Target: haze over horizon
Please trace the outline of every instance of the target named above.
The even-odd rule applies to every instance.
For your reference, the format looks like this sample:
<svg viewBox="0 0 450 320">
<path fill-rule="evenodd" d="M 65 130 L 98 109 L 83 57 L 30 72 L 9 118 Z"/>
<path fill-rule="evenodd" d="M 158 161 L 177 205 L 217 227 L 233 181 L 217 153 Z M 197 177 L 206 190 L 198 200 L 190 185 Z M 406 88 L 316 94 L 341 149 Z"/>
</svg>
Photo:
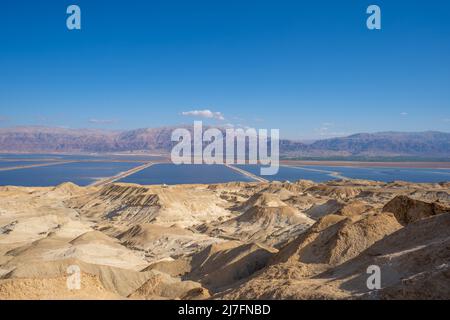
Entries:
<svg viewBox="0 0 450 320">
<path fill-rule="evenodd" d="M 124 129 L 120 129 L 99 127 L 91 127 L 87 126 L 83 127 L 56 126 L 32 125 L 0 126 L 0 131 L 9 132 L 14 132 L 18 129 L 33 130 L 39 130 L 40 129 L 45 130 L 67 130 L 77 132 L 82 132 L 87 130 L 91 130 L 106 133 L 131 132 L 133 131 L 159 129 L 161 130 L 173 128 L 188 127 L 188 128 L 194 125 L 190 123 L 181 123 L 164 126 L 146 127 Z M 305 143 L 336 138 L 344 138 L 359 135 L 363 135 L 367 134 L 370 135 L 389 134 L 398 135 L 404 134 L 409 135 L 418 134 L 437 133 L 450 134 L 450 131 L 427 130 L 423 131 L 401 131 L 387 130 L 389 131 L 355 132 L 338 135 L 331 135 L 305 138 L 299 137 L 290 137 L 280 136 L 282 140 L 296 141 Z M 236 125 L 232 127 L 228 124 L 223 125 L 219 124 L 216 126 L 204 125 L 203 129 L 204 131 L 211 127 L 218 128 L 225 130 L 229 128 L 239 129 L 248 129 L 247 127 Z"/>
<path fill-rule="evenodd" d="M 195 120 L 204 120 L 206 124 L 224 126 L 228 124 L 261 128 L 279 128 L 283 137 L 296 140 L 319 139 L 365 132 L 402 131 L 410 132 L 433 131 L 450 132 L 450 61 L 450 3 L 436 0 L 426 3 L 407 1 L 376 1 L 382 10 L 382 31 L 369 31 L 366 27 L 366 8 L 370 3 L 319 1 L 305 5 L 292 1 L 273 2 L 265 1 L 228 1 L 224 3 L 201 1 L 150 2 L 128 1 L 127 4 L 80 0 L 75 2 L 82 9 L 82 31 L 68 31 L 65 25 L 67 3 L 15 1 L 2 4 L 0 15 L 0 36 L 2 40 L 0 55 L 0 127 L 40 125 L 53 127 L 96 128 L 118 130 L 175 125 L 179 123 L 191 124 Z"/>
</svg>

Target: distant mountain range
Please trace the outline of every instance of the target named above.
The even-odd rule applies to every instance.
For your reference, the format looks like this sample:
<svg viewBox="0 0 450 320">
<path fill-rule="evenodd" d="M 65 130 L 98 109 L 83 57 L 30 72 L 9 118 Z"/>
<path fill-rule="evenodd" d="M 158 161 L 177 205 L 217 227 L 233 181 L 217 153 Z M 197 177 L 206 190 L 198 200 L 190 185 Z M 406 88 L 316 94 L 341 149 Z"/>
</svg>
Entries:
<svg viewBox="0 0 450 320">
<path fill-rule="evenodd" d="M 286 156 L 290 156 L 295 157 L 299 155 L 305 157 L 349 157 L 365 159 L 378 158 L 418 158 L 422 159 L 439 158 L 443 160 L 450 160 L 450 133 L 429 131 L 425 132 L 391 132 L 369 133 L 361 133 L 343 137 L 319 140 L 311 144 L 301 146 L 294 143 L 289 142 L 284 145 L 281 153 Z"/>
<path fill-rule="evenodd" d="M 39 127 L 15 127 L 13 128 L 0 128 L 0 152 L 74 152 L 102 153 L 111 152 L 151 152 L 168 153 L 174 144 L 170 138 L 174 127 L 148 128 L 125 131 L 108 131 L 89 129 L 74 129 Z M 320 140 L 310 143 L 288 140 L 279 141 L 281 157 L 299 159 L 303 158 L 352 159 L 403 158 L 408 159 L 429 159 L 450 160 L 450 133 L 429 131 L 412 133 L 400 132 L 361 133 L 343 137 Z"/>
</svg>

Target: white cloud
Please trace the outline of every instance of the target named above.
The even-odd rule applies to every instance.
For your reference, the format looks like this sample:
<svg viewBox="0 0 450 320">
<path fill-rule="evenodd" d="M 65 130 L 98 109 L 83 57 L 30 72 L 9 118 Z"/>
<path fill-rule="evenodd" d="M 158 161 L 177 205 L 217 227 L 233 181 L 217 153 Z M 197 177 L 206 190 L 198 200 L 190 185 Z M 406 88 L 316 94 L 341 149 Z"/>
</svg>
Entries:
<svg viewBox="0 0 450 320">
<path fill-rule="evenodd" d="M 401 112 L 400 115 L 402 116 L 406 116 L 409 114 L 406 112 Z"/>
<path fill-rule="evenodd" d="M 206 109 L 204 110 L 194 110 L 183 112 L 182 113 L 183 116 L 194 116 L 206 118 L 211 119 L 222 120 L 226 120 L 221 112 L 214 112 L 210 110 Z"/>
<path fill-rule="evenodd" d="M 321 124 L 321 127 L 314 130 L 318 136 L 322 138 L 327 138 L 334 137 L 345 136 L 349 134 L 346 132 L 342 132 L 334 130 L 333 131 L 334 123 L 330 122 L 325 122 Z"/>
<path fill-rule="evenodd" d="M 116 120 L 108 119 L 100 119 L 92 118 L 88 120 L 90 121 L 88 122 L 95 124 L 109 124 L 117 122 Z"/>
</svg>

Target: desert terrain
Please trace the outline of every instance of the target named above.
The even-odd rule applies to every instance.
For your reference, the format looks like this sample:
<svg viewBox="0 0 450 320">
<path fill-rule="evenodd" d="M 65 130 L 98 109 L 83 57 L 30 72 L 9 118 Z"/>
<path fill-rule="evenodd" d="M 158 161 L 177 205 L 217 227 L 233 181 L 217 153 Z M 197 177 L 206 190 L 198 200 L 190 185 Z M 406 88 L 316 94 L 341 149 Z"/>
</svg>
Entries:
<svg viewBox="0 0 450 320">
<path fill-rule="evenodd" d="M 0 187 L 0 299 L 450 299 L 450 183 L 420 184 L 401 182 L 385 183 L 361 180 L 339 180 L 323 183 L 301 180 L 294 183 L 266 182 L 203 185 L 143 186 L 134 184 L 112 183 L 100 186 L 81 187 L 68 183 L 53 187 Z M 367 287 L 367 267 L 377 265 L 381 272 L 381 288 L 374 290 Z M 68 286 L 74 266 L 79 272 L 80 288 Z"/>
</svg>

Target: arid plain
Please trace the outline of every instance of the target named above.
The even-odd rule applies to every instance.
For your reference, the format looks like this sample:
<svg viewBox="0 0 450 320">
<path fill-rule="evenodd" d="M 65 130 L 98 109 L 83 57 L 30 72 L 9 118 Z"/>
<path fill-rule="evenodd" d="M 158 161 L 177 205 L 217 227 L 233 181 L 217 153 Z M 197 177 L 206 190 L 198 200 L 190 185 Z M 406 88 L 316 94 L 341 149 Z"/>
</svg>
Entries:
<svg viewBox="0 0 450 320">
<path fill-rule="evenodd" d="M 323 183 L 301 180 L 294 183 L 234 183 L 207 185 L 144 186 L 132 184 L 114 183 L 102 186 L 81 187 L 68 183 L 53 187 L 34 188 L 5 186 L 0 188 L 0 299 L 417 299 L 450 299 L 450 183 L 420 184 L 401 182 L 386 183 L 360 180 L 340 180 Z M 367 287 L 367 268 L 372 265 L 380 266 L 381 274 L 381 288 L 373 291 Z M 76 266 L 81 272 L 79 290 L 67 286 L 70 266 Z"/>
</svg>

